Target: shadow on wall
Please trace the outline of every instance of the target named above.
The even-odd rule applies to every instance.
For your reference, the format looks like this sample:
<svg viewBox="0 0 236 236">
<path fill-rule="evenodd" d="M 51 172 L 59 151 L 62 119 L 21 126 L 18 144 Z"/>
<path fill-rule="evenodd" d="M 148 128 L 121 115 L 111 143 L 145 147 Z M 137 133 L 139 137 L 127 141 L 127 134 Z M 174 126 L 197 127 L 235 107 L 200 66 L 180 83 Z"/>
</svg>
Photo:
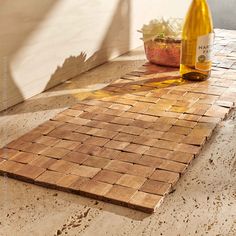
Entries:
<svg viewBox="0 0 236 236">
<path fill-rule="evenodd" d="M 117 5 L 116 10 L 110 23 L 106 33 L 101 43 L 98 51 L 88 58 L 85 52 L 81 52 L 78 56 L 71 56 L 65 60 L 62 66 L 57 68 L 51 77 L 45 88 L 47 90 L 53 87 L 66 80 L 71 79 L 84 72 L 105 62 L 111 58 L 114 54 L 119 55 L 124 52 L 129 50 L 130 42 L 130 23 L 131 5 L 130 0 L 119 0 Z M 29 112 L 38 112 L 36 111 L 55 109 L 66 107 L 72 104 L 75 104 L 78 100 L 78 96 L 66 94 L 52 97 L 30 99 L 21 104 L 22 108 L 23 106 L 22 112 L 26 113 Z M 15 53 L 17 51 L 27 38 L 28 34 L 24 34 L 19 41 L 15 42 Z M 13 79 L 9 73 L 7 77 L 11 84 L 12 90 L 16 89 L 22 98 L 23 97 Z M 8 115 L 18 114 L 20 111 L 9 110 Z M 94 79 L 86 82 L 86 86 L 94 83 Z M 34 28 L 28 29 L 28 33 L 33 32 Z M 60 103 L 59 104 L 58 99 L 60 99 Z M 46 9 L 46 6 L 42 7 Z M 60 88 L 56 89 L 60 91 Z M 47 7 L 52 7 L 52 5 Z M 43 16 L 40 17 L 43 19 Z"/>
<path fill-rule="evenodd" d="M 0 78 L 0 110 L 4 107 L 8 107 L 8 104 L 13 104 L 20 100 L 18 99 L 25 100 L 19 88 L 15 83 L 9 68 L 10 63 L 12 58 L 21 48 L 30 35 L 36 30 L 40 23 L 50 11 L 57 2 L 56 0 L 38 1 L 26 0 L 22 1 L 18 0 L 14 1 L 14 8 L 12 5 L 12 0 L 2 0 L 0 10 L 0 39 L 1 44 L 0 51 L 0 67 L 1 71 Z M 32 9 L 37 9 L 34 13 L 34 17 L 35 21 L 29 24 L 28 19 L 28 15 L 32 15 Z M 22 14 L 20 16 L 21 20 L 15 18 L 14 13 L 16 9 L 21 9 Z M 10 32 L 11 30 L 10 25 L 14 26 L 14 37 L 9 38 L 9 35 L 5 32 Z M 12 101 L 6 100 L 6 91 L 10 94 L 14 94 L 14 97 L 12 97 Z M 12 17 L 4 17 L 7 15 L 12 15 Z M 15 98 L 17 101 L 13 102 Z"/>
<path fill-rule="evenodd" d="M 47 85 L 46 84 L 45 90 L 53 87 L 59 83 L 65 81 L 74 77 L 109 60 L 113 54 L 118 55 L 129 50 L 130 42 L 130 23 L 131 5 L 130 0 L 119 0 L 117 7 L 103 40 L 98 51 L 94 53 L 91 57 L 87 58 L 86 52 L 81 52 L 81 54 L 77 56 L 72 56 L 66 59 L 65 60 L 62 66 L 57 68 Z M 92 83 L 92 81 L 88 81 L 88 85 Z"/>
</svg>

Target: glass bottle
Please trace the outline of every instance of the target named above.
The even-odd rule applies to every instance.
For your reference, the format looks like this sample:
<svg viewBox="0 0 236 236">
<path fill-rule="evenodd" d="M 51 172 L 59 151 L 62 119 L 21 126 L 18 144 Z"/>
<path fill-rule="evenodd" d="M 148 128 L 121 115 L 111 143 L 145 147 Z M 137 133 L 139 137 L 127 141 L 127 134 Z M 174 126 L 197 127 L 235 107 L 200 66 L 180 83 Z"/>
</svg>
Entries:
<svg viewBox="0 0 236 236">
<path fill-rule="evenodd" d="M 214 36 L 212 18 L 210 9 L 206 0 L 193 0 L 191 5 L 189 9 L 183 26 L 182 35 L 182 48 L 181 52 L 180 73 L 183 79 L 199 81 L 208 79 L 210 77 L 212 64 L 212 60 L 211 56 L 212 52 Z"/>
</svg>

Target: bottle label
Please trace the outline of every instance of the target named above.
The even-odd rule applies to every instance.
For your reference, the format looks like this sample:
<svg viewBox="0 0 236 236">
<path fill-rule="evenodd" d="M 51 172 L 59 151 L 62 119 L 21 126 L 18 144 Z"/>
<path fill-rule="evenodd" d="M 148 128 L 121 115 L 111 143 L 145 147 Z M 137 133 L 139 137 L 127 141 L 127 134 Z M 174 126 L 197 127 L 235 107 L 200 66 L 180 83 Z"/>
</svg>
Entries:
<svg viewBox="0 0 236 236">
<path fill-rule="evenodd" d="M 197 40 L 196 57 L 196 61 L 195 68 L 202 71 L 207 71 L 211 70 L 212 63 L 211 56 L 213 47 L 214 37 L 214 33 L 210 33 L 210 34 L 199 36 Z"/>
</svg>

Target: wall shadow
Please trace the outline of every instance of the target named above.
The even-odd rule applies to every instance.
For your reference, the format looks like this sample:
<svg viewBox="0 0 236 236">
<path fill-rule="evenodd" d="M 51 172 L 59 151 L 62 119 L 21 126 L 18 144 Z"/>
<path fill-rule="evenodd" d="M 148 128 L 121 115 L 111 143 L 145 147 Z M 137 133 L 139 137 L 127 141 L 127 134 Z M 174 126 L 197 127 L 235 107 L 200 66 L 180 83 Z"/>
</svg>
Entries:
<svg viewBox="0 0 236 236">
<path fill-rule="evenodd" d="M 77 56 L 71 56 L 65 60 L 62 66 L 57 68 L 51 77 L 45 88 L 47 90 L 57 85 L 66 80 L 74 78 L 82 73 L 87 71 L 108 61 L 114 54 L 118 56 L 125 52 L 129 51 L 130 45 L 130 28 L 131 6 L 131 0 L 119 0 L 117 7 L 106 33 L 102 41 L 98 50 L 91 56 L 87 58 L 86 52 L 81 52 L 81 54 Z M 91 80 L 86 82 L 88 86 L 94 82 Z"/>
<path fill-rule="evenodd" d="M 9 67 L 12 58 L 23 45 L 28 38 L 39 26 L 42 21 L 57 3 L 57 0 L 38 1 L 26 0 L 22 1 L 2 0 L 0 8 L 0 54 L 1 61 L 0 62 L 1 67 L 0 88 L 1 99 L 0 110 L 4 109 L 4 108 L 16 103 L 19 99 L 24 100 L 24 97 L 14 80 Z M 14 97 L 7 101 L 7 97 L 6 90 L 10 94 L 14 94 Z M 34 14 L 33 21 L 29 21 L 29 16 L 32 16 L 32 10 L 34 10 Z M 14 33 L 12 30 L 11 26 L 14 26 Z M 17 13 L 17 18 L 13 16 Z M 9 37 L 10 34 L 13 37 Z"/>
<path fill-rule="evenodd" d="M 87 58 L 86 52 L 82 52 L 77 56 L 71 56 L 65 60 L 62 66 L 58 66 L 45 87 L 46 92 L 56 91 L 60 91 L 61 87 L 53 88 L 61 83 L 70 79 L 76 79 L 76 83 L 79 84 L 80 80 L 75 76 L 81 75 L 81 73 L 85 72 L 108 61 L 113 55 L 120 55 L 123 53 L 128 51 L 130 46 L 130 28 L 131 6 L 131 0 L 119 0 L 114 14 L 98 50 L 91 56 Z M 14 106 L 6 110 L 8 116 L 21 113 L 38 112 L 36 111 L 48 110 L 67 107 L 74 104 L 79 101 L 78 96 L 69 93 L 64 95 L 57 95 L 48 97 L 44 97 L 39 96 L 36 98 L 33 97 L 21 103 L 19 108 L 14 109 Z M 86 81 L 86 86 L 92 85 L 95 81 L 93 80 Z M 16 48 L 20 47 L 24 40 L 20 39 L 16 47 Z M 11 79 L 13 85 L 13 89 L 17 89 L 17 85 L 15 85 L 13 79 Z M 76 89 L 75 87 L 71 87 L 68 82 L 67 89 Z"/>
</svg>

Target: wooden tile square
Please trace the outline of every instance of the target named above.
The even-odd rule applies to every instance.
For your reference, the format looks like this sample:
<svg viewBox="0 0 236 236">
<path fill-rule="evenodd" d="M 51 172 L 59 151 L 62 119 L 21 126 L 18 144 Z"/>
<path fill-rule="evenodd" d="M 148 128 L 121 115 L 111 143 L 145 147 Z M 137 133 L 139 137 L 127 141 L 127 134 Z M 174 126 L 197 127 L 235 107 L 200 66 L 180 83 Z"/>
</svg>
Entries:
<svg viewBox="0 0 236 236">
<path fill-rule="evenodd" d="M 34 142 L 46 145 L 47 146 L 53 146 L 58 142 L 59 142 L 60 139 L 54 138 L 55 137 L 45 136 L 41 136 L 39 137 L 35 140 L 34 141 Z"/>
<path fill-rule="evenodd" d="M 179 151 L 174 151 L 170 153 L 169 154 L 167 157 L 168 160 L 170 160 L 183 163 L 188 164 L 192 163 L 191 162 L 194 158 L 194 154 L 181 152 Z"/>
<path fill-rule="evenodd" d="M 121 161 L 133 163 L 137 163 L 141 157 L 142 156 L 141 154 L 126 152 L 120 152 L 115 159 Z"/>
<path fill-rule="evenodd" d="M 149 103 L 142 102 L 138 102 L 134 105 L 136 106 L 131 107 L 129 110 L 129 112 L 142 113 L 146 111 L 147 111 L 147 110 L 151 104 Z"/>
<path fill-rule="evenodd" d="M 137 127 L 133 126 L 124 126 L 122 130 L 120 130 L 124 133 L 135 135 L 139 135 L 144 132 L 144 129 L 142 128 Z"/>
<path fill-rule="evenodd" d="M 204 115 L 207 111 L 209 109 L 210 105 L 206 104 L 199 103 L 195 104 L 190 108 L 189 109 L 187 112 L 187 113 L 195 115 L 200 115 L 198 116 Z"/>
<path fill-rule="evenodd" d="M 61 159 L 67 154 L 71 151 L 68 150 L 63 148 L 53 147 L 48 147 L 48 148 L 41 152 L 40 154 L 50 157 L 57 159 Z"/>
<path fill-rule="evenodd" d="M 133 138 L 133 143 L 141 145 L 149 146 L 153 146 L 155 142 L 155 139 L 153 138 L 142 136 L 135 136 L 134 140 Z"/>
<path fill-rule="evenodd" d="M 30 163 L 32 161 L 37 159 L 38 157 L 38 155 L 37 154 L 22 152 L 18 153 L 15 157 L 14 155 L 11 159 L 10 157 L 10 160 L 13 161 L 25 164 Z"/>
<path fill-rule="evenodd" d="M 50 187 L 54 188 L 56 187 L 56 183 L 65 176 L 65 174 L 53 171 L 47 170 L 37 178 L 35 180 L 36 184 L 41 185 L 46 187 Z"/>
<path fill-rule="evenodd" d="M 133 164 L 135 165 L 130 166 L 127 171 L 126 173 L 132 175 L 134 175 L 144 177 L 148 177 L 153 173 L 154 169 L 153 167 L 145 166 L 137 164 Z"/>
<path fill-rule="evenodd" d="M 106 122 L 110 122 L 116 119 L 116 117 L 112 115 L 103 114 L 99 114 L 95 116 L 94 119 L 94 120 Z"/>
<path fill-rule="evenodd" d="M 153 145 L 153 146 L 161 149 L 174 150 L 175 150 L 175 149 L 178 145 L 178 143 L 172 141 L 160 140 L 156 140 L 154 144 Z"/>
<path fill-rule="evenodd" d="M 104 123 L 101 125 L 101 129 L 102 128 L 106 130 L 109 130 L 117 132 L 121 130 L 122 130 L 123 126 L 123 125 L 116 124 L 110 123 Z"/>
<path fill-rule="evenodd" d="M 64 122 L 58 121 L 49 120 L 40 125 L 36 128 L 33 130 L 36 132 L 38 132 L 45 135 L 52 131 L 54 129 L 64 124 L 62 123 Z"/>
<path fill-rule="evenodd" d="M 201 146 L 205 144 L 206 140 L 206 136 L 200 136 L 196 134 L 189 134 L 183 141 L 183 143 L 194 145 L 196 145 Z"/>
<path fill-rule="evenodd" d="M 166 170 L 178 173 L 184 173 L 186 171 L 187 165 L 185 164 L 173 161 L 164 160 L 159 167 L 159 169 Z"/>
<path fill-rule="evenodd" d="M 140 189 L 141 191 L 149 193 L 163 196 L 164 195 L 168 194 L 171 188 L 171 184 L 158 181 L 154 180 L 147 180 Z"/>
<path fill-rule="evenodd" d="M 88 144 L 98 146 L 103 146 L 110 141 L 109 140 L 109 139 L 98 137 L 91 137 L 87 139 L 85 143 L 86 144 Z"/>
<path fill-rule="evenodd" d="M 117 117 L 121 115 L 124 111 L 116 109 L 108 109 L 104 111 L 103 112 L 103 113 L 108 115 L 117 116 Z"/>
<path fill-rule="evenodd" d="M 197 154 L 195 155 L 199 154 L 199 153 L 201 149 L 201 147 L 196 146 L 188 144 L 180 144 L 176 147 L 175 151 L 185 152 L 188 153 L 193 154 Z"/>
<path fill-rule="evenodd" d="M 193 121 L 198 122 L 200 120 L 202 116 L 189 114 L 182 114 L 180 117 L 181 120 Z"/>
<path fill-rule="evenodd" d="M 73 175 L 67 174 L 69 175 L 64 175 L 60 178 L 55 183 L 58 189 L 61 189 L 65 191 L 70 191 L 70 186 L 76 182 L 80 177 L 75 175 Z"/>
<path fill-rule="evenodd" d="M 55 144 L 54 147 L 66 149 L 71 150 L 73 150 L 82 143 L 73 141 L 66 140 L 61 140 Z"/>
<path fill-rule="evenodd" d="M 153 130 L 164 132 L 169 131 L 172 126 L 172 125 L 167 123 L 161 122 L 157 122 L 159 121 L 155 122 L 149 127 L 150 130 L 154 129 Z"/>
<path fill-rule="evenodd" d="M 81 125 L 86 125 L 89 121 L 90 123 L 90 119 L 85 119 L 78 117 L 74 117 L 76 118 L 70 118 L 67 122 L 74 124 Z"/>
<path fill-rule="evenodd" d="M 20 153 L 18 150 L 10 149 L 6 148 L 2 148 L 1 150 L 0 148 L 0 158 L 4 159 L 8 159 L 12 158 Z"/>
<path fill-rule="evenodd" d="M 172 152 L 169 150 L 158 148 L 152 147 L 144 153 L 147 155 L 148 155 L 156 157 L 165 158 L 163 159 L 167 158 L 167 156 Z"/>
<path fill-rule="evenodd" d="M 95 129 L 97 131 L 100 129 L 93 128 L 88 126 L 88 125 L 90 122 L 87 124 L 87 126 L 78 125 L 80 126 L 76 125 L 76 129 L 74 129 L 74 131 L 79 133 L 86 134 L 90 135 L 93 129 Z"/>
<path fill-rule="evenodd" d="M 82 112 L 84 113 L 80 114 L 79 118 L 85 119 L 86 120 L 90 120 L 94 118 L 94 117 L 98 114 L 94 112 Z M 88 123 L 87 121 L 85 124 Z"/>
<path fill-rule="evenodd" d="M 144 121 L 154 122 L 157 121 L 158 117 L 153 116 L 149 115 L 138 114 L 134 114 L 136 115 L 136 119 Z"/>
<path fill-rule="evenodd" d="M 7 160 L 5 161 L 0 163 L 0 173 L 14 174 L 12 173 L 14 173 L 26 165 L 24 164 L 19 163 L 12 161 Z"/>
<path fill-rule="evenodd" d="M 145 155 L 143 155 L 142 158 L 139 159 L 137 163 L 138 164 L 151 167 L 157 168 L 162 164 L 163 160 L 163 159 L 151 156 Z"/>
<path fill-rule="evenodd" d="M 164 133 L 165 132 L 152 130 L 151 129 L 147 129 L 140 135 L 146 138 L 150 138 L 157 139 L 162 137 Z"/>
<path fill-rule="evenodd" d="M 27 143 L 27 142 L 21 139 L 16 139 L 18 140 L 14 140 L 7 144 L 6 147 L 6 148 L 18 150 L 19 151 L 22 145 L 28 144 Z"/>
<path fill-rule="evenodd" d="M 111 139 L 118 133 L 110 130 L 107 130 L 101 129 L 97 131 L 94 135 L 100 137 Z"/>
<path fill-rule="evenodd" d="M 92 195 L 93 196 L 96 198 L 98 198 L 103 196 L 114 186 L 112 185 L 107 183 L 101 182 L 94 180 L 86 180 L 88 181 L 84 181 L 84 183 L 82 183 L 79 190 L 83 192 L 84 192 L 85 195 L 90 196 Z"/>
<path fill-rule="evenodd" d="M 159 170 L 159 169 L 155 171 L 150 177 L 150 179 L 162 182 L 168 183 L 173 185 L 177 182 L 180 177 L 180 174 L 178 173 L 162 170 Z"/>
<path fill-rule="evenodd" d="M 130 118 L 120 117 L 116 117 L 116 118 L 112 120 L 112 123 L 121 125 L 126 126 L 126 125 L 130 125 L 134 120 Z"/>
<path fill-rule="evenodd" d="M 81 164 L 85 161 L 91 156 L 89 155 L 77 152 L 73 152 L 75 151 L 68 153 L 67 155 L 63 157 L 63 161 L 64 160 L 75 163 L 80 164 Z"/>
<path fill-rule="evenodd" d="M 197 122 L 184 120 L 179 120 L 174 124 L 177 126 L 185 127 L 190 128 L 194 128 L 197 124 Z"/>
<path fill-rule="evenodd" d="M 221 122 L 221 118 L 211 117 L 202 116 L 199 121 L 199 122 L 208 123 L 216 123 L 217 124 Z"/>
<path fill-rule="evenodd" d="M 159 119 L 158 117 L 158 122 L 159 124 L 163 124 L 174 125 L 178 119 L 177 118 L 165 117 L 160 117 Z"/>
<path fill-rule="evenodd" d="M 199 126 L 201 125 L 197 125 L 191 132 L 189 135 L 199 137 L 207 137 L 211 136 L 212 133 L 214 129 L 214 125 L 213 127 L 208 127 L 206 124 L 205 128 L 203 125 Z"/>
<path fill-rule="evenodd" d="M 122 133 L 117 134 L 113 139 L 113 140 L 119 141 L 126 142 L 130 143 L 133 142 L 136 137 L 140 137 L 138 136 L 137 136 L 130 134 Z"/>
<path fill-rule="evenodd" d="M 70 191 L 71 191 L 78 194 L 78 193 L 81 194 L 80 188 L 82 184 L 88 181 L 89 179 L 89 178 L 78 176 L 78 179 L 74 182 L 68 187 Z"/>
<path fill-rule="evenodd" d="M 182 141 L 185 137 L 185 135 L 175 133 L 171 132 L 165 132 L 161 137 L 162 140 L 164 140 L 176 142 L 178 143 Z"/>
<path fill-rule="evenodd" d="M 55 171 L 63 173 L 70 173 L 70 171 L 74 168 L 76 164 L 74 164 L 74 163 L 63 160 L 58 160 L 47 168 L 50 170 Z"/>
<path fill-rule="evenodd" d="M 73 117 L 62 114 L 58 114 L 53 118 L 52 119 L 53 121 L 66 122 L 70 122 L 71 119 L 72 121 Z"/>
<path fill-rule="evenodd" d="M 130 143 L 129 142 L 125 142 L 112 140 L 110 141 L 107 143 L 106 143 L 105 147 L 112 149 L 120 150 L 124 150 Z"/>
<path fill-rule="evenodd" d="M 130 144 L 123 149 L 123 150 L 127 152 L 135 153 L 139 154 L 143 154 L 150 149 L 148 148 L 150 147 L 138 144 Z"/>
<path fill-rule="evenodd" d="M 101 170 L 98 174 L 93 177 L 93 181 L 94 180 L 107 183 L 111 184 L 115 184 L 121 177 L 123 175 L 117 172 L 106 170 Z"/>
<path fill-rule="evenodd" d="M 20 146 L 19 150 L 32 153 L 38 154 L 42 152 L 47 149 L 47 146 L 43 144 L 34 143 L 26 142 L 28 143 L 24 143 L 24 145 L 21 145 L 21 148 Z"/>
<path fill-rule="evenodd" d="M 83 177 L 92 178 L 102 169 L 98 168 L 97 168 L 86 166 L 81 165 L 77 165 L 75 166 L 67 172 L 74 175 L 77 175 Z"/>
<path fill-rule="evenodd" d="M 76 152 L 78 152 L 90 155 L 94 155 L 96 156 L 101 152 L 102 148 L 98 146 L 87 144 L 83 144 L 81 145 L 76 148 L 75 149 Z"/>
<path fill-rule="evenodd" d="M 67 130 L 60 127 L 57 128 L 50 132 L 47 136 L 52 137 L 59 139 L 66 139 L 64 138 L 70 136 L 71 132 L 70 130 Z"/>
<path fill-rule="evenodd" d="M 169 131 L 170 132 L 182 135 L 188 135 L 192 130 L 191 128 L 185 127 L 176 126 L 172 126 Z"/>
<path fill-rule="evenodd" d="M 135 209 L 143 211 L 149 213 L 153 213 L 157 207 L 159 207 L 163 200 L 163 197 L 161 196 L 148 193 L 143 192 L 141 191 L 137 191 L 130 200 L 129 203 L 132 204 Z"/>
<path fill-rule="evenodd" d="M 107 123 L 103 123 L 103 122 L 99 124 L 99 127 L 101 128 L 94 128 L 90 127 L 90 129 L 85 133 L 88 135 L 95 136 L 96 133 L 102 129 L 103 129 L 103 126 Z M 80 131 L 81 133 L 81 130 Z"/>
<path fill-rule="evenodd" d="M 127 174 L 125 174 L 115 183 L 118 185 L 124 186 L 136 189 L 139 189 L 143 184 L 146 180 L 146 178 L 138 176 L 131 175 Z"/>
<path fill-rule="evenodd" d="M 123 161 L 113 160 L 103 169 L 105 169 L 121 173 L 127 173 L 129 169 L 133 166 L 133 164 L 124 162 Z"/>
<path fill-rule="evenodd" d="M 109 108 L 118 110 L 125 111 L 129 110 L 131 107 L 130 105 L 116 104 L 112 104 Z"/>
<path fill-rule="evenodd" d="M 122 112 L 121 117 L 126 118 L 132 119 L 132 122 L 130 119 L 131 123 L 128 124 L 131 124 L 134 120 L 135 119 L 137 118 L 137 114 L 135 113 L 129 112 L 127 111 L 123 113 Z M 136 101 L 132 101 L 131 101 L 131 104 L 133 102 L 135 105 Z"/>
<path fill-rule="evenodd" d="M 75 132 L 67 131 L 69 132 L 66 132 L 62 134 L 60 134 L 62 135 L 58 137 L 63 138 L 67 140 L 75 141 L 79 142 L 83 142 L 88 141 L 86 140 L 90 138 L 90 136 L 88 135 Z"/>
<path fill-rule="evenodd" d="M 152 124 L 152 122 L 145 121 L 141 120 L 134 120 L 130 125 L 135 127 L 144 128 L 144 129 L 149 128 Z"/>
<path fill-rule="evenodd" d="M 87 125 L 82 127 L 96 128 L 97 130 L 101 128 L 104 128 L 102 127 L 106 124 L 110 124 L 109 123 L 100 121 L 92 120 L 86 124 Z M 80 129 L 79 127 L 78 132 L 80 132 L 81 128 Z"/>
<path fill-rule="evenodd" d="M 214 105 L 214 106 L 211 107 L 205 114 L 205 116 L 220 118 L 224 119 L 229 112 L 231 110 L 228 108 L 223 107 Z"/>
<path fill-rule="evenodd" d="M 32 142 L 36 139 L 42 136 L 42 135 L 41 133 L 34 130 L 31 131 L 22 136 L 21 135 L 21 139 L 27 142 Z"/>
<path fill-rule="evenodd" d="M 126 187 L 125 186 L 113 185 L 113 186 L 105 196 L 109 201 L 117 203 L 128 203 L 130 200 L 134 195 L 134 194 L 138 191 L 132 188 Z"/>
<path fill-rule="evenodd" d="M 83 162 L 83 165 L 94 167 L 100 168 L 104 168 L 109 162 L 110 164 L 110 160 L 107 160 L 109 159 L 94 156 L 90 156 L 88 159 Z"/>
<path fill-rule="evenodd" d="M 110 159 L 117 159 L 117 156 L 122 152 L 120 151 L 108 148 L 103 147 L 99 153 L 97 155 L 100 157 Z"/>
<path fill-rule="evenodd" d="M 25 165 L 14 173 L 16 174 L 18 179 L 21 179 L 25 181 L 31 181 L 31 182 L 33 181 L 39 176 L 47 170 L 45 169 L 40 167 L 29 165 L 31 164 L 26 164 L 28 165 Z"/>
<path fill-rule="evenodd" d="M 45 156 L 39 155 L 37 158 L 32 160 L 29 164 L 35 166 L 40 167 L 46 169 L 57 161 L 56 159 L 47 157 Z"/>
<path fill-rule="evenodd" d="M 61 113 L 61 114 L 74 117 L 78 117 L 79 115 L 83 113 L 83 111 L 76 110 L 72 109 L 68 109 L 64 111 Z"/>
</svg>

